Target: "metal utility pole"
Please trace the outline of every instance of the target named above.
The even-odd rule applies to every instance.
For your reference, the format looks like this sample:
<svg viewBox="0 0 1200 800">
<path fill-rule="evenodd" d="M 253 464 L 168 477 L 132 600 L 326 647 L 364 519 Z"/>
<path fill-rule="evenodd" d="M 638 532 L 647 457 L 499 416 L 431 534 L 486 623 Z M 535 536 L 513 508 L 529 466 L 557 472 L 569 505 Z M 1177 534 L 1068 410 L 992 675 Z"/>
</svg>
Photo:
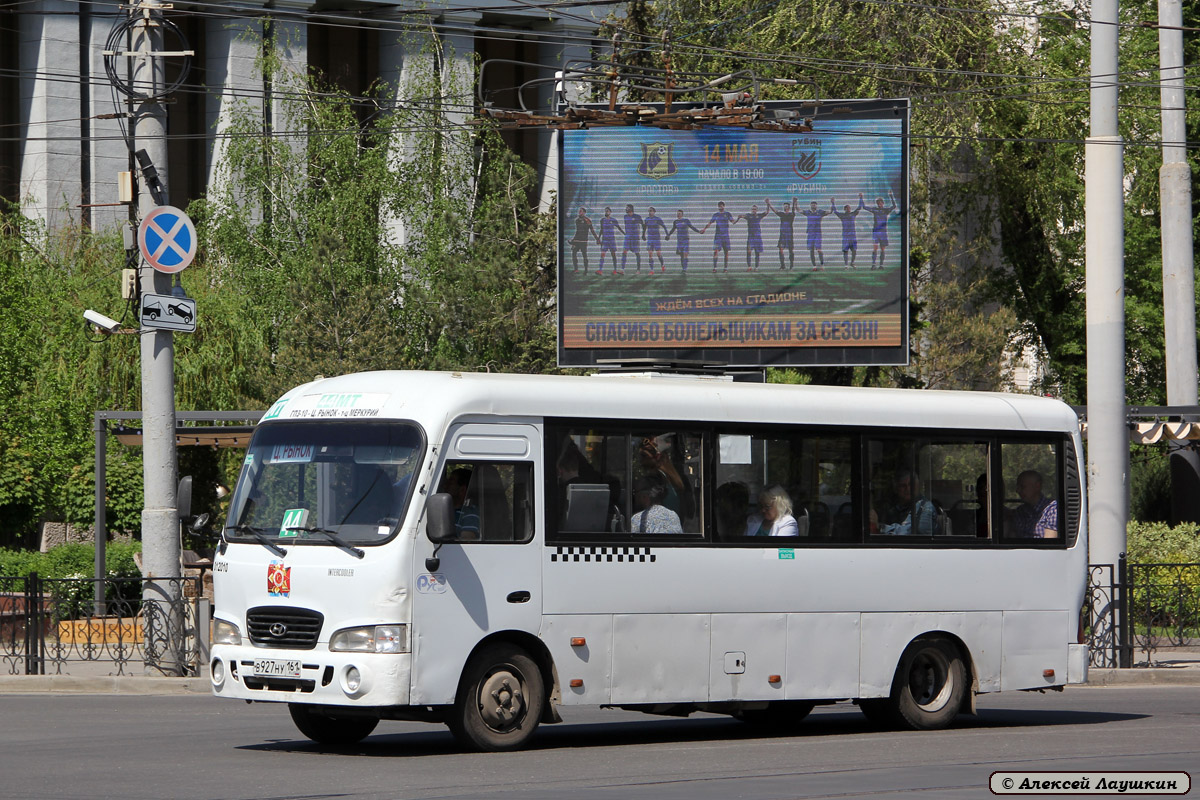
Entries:
<svg viewBox="0 0 1200 800">
<path fill-rule="evenodd" d="M 1118 129 L 1118 0 L 1093 0 L 1091 18 L 1090 134 L 1086 146 L 1086 212 L 1085 217 L 1088 464 L 1089 555 L 1090 563 L 1118 565 L 1118 556 L 1125 551 L 1128 510 L 1129 439 L 1126 425 L 1123 254 L 1123 142 Z"/>
<path fill-rule="evenodd" d="M 183 666 L 178 651 L 180 634 L 181 550 L 176 491 L 177 480 L 173 334 L 169 330 L 142 328 L 140 335 L 143 427 L 144 501 L 142 516 L 143 568 L 148 578 L 166 579 L 146 584 L 144 592 L 148 646 L 157 657 L 147 659 L 147 669 L 178 675 Z M 142 16 L 142 24 L 135 29 L 132 50 L 144 55 L 132 59 L 132 83 L 139 91 L 133 99 L 132 135 L 137 144 L 142 171 L 138 201 L 140 215 L 167 203 L 165 173 L 167 161 L 166 132 L 166 110 L 161 100 L 165 77 L 160 3 L 156 0 L 144 0 L 131 13 Z M 144 261 L 140 270 L 140 293 L 171 294 L 172 276 L 155 270 Z"/>
<path fill-rule="evenodd" d="M 1162 254 L 1167 395 L 1167 405 L 1198 405 L 1198 393 L 1193 251 L 1191 173 L 1186 147 L 1184 64 L 1181 0 L 1159 0 L 1160 93 L 1161 101 L 1163 166 L 1159 170 L 1160 183 Z M 1187 444 L 1172 440 L 1169 444 L 1172 491 L 1172 517 L 1175 522 L 1200 521 L 1200 455 Z"/>
</svg>

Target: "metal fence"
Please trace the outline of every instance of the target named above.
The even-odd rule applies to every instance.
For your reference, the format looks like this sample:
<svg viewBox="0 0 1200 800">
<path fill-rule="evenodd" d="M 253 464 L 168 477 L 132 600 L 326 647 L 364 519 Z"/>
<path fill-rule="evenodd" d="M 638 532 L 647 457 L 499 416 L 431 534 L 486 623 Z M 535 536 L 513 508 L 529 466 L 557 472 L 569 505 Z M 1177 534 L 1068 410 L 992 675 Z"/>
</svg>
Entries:
<svg viewBox="0 0 1200 800">
<path fill-rule="evenodd" d="M 201 583 L 199 578 L 46 579 L 34 574 L 23 577 L 0 577 L 0 675 L 134 675 L 153 674 L 183 676 L 199 674 L 207 635 L 207 621 L 200 618 Z"/>
<path fill-rule="evenodd" d="M 1139 664 L 1149 665 L 1166 655 L 1194 655 L 1200 651 L 1200 563 L 1133 563 L 1121 557 L 1117 565 L 1090 565 L 1089 570 L 1089 591 L 1085 610 L 1091 654 L 1091 665 L 1098 667 L 1129 667 Z"/>
</svg>

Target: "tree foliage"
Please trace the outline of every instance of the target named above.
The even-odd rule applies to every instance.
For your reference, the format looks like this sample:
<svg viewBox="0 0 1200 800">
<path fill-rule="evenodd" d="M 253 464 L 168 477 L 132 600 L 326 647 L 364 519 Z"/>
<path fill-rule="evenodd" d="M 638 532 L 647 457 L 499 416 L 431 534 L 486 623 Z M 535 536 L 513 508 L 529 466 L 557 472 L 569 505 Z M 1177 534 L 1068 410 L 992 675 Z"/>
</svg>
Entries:
<svg viewBox="0 0 1200 800">
<path fill-rule="evenodd" d="M 499 137 L 435 106 L 437 98 L 459 95 L 473 76 L 442 68 L 450 60 L 432 39 L 424 52 L 410 50 L 411 69 L 403 86 L 375 85 L 365 105 L 317 76 L 289 74 L 269 59 L 262 64 L 287 101 L 279 104 L 278 130 L 305 132 L 301 137 L 263 136 L 263 110 L 248 101 L 234 113 L 221 160 L 225 170 L 206 198 L 190 207 L 202 244 L 197 259 L 181 277 L 199 310 L 196 333 L 175 335 L 176 406 L 180 409 L 263 409 L 285 390 L 319 376 L 374 369 L 431 368 L 543 372 L 554 368 L 554 216 L 538 212 L 532 198 L 536 173 L 505 149 Z M 136 336 L 90 337 L 79 315 L 87 307 L 121 318 L 118 275 L 126 260 L 118 237 L 67 229 L 50 233 L 8 207 L 0 213 L 0 486 L 0 543 L 33 546 L 38 521 L 57 518 L 87 525 L 94 513 L 92 415 L 95 410 L 140 408 L 140 366 Z M 110 529 L 138 529 L 142 503 L 140 452 L 109 439 L 107 511 Z M 210 489 L 218 481 L 231 484 L 240 465 L 239 452 L 181 447 L 179 472 L 196 476 L 196 511 L 217 511 Z M 126 310 L 124 323 L 137 325 Z"/>
<path fill-rule="evenodd" d="M 911 365 L 904 369 L 848 368 L 814 371 L 813 382 L 882 383 L 950 388 L 1000 388 L 1007 385 L 1014 356 L 1024 350 L 1035 354 L 1046 372 L 1033 389 L 1053 392 L 1072 402 L 1085 401 L 1083 140 L 1087 136 L 1089 35 L 1086 4 L 1036 4 L 1019 10 L 987 0 L 969 0 L 945 7 L 888 2 L 819 0 L 801 5 L 740 0 L 673 0 L 655 5 L 632 3 L 609 24 L 626 32 L 618 44 L 617 61 L 632 64 L 625 82 L 632 83 L 663 33 L 673 43 L 657 65 L 721 75 L 749 69 L 757 76 L 762 99 L 908 96 L 912 101 L 910 224 L 914 318 Z M 1156 7 L 1146 0 L 1122 4 L 1121 54 L 1122 86 L 1121 128 L 1126 141 L 1126 285 L 1128 390 L 1130 402 L 1163 402 L 1162 294 L 1157 171 L 1161 156 L 1158 146 L 1157 32 L 1139 24 L 1156 20 Z M 1184 6 L 1185 26 L 1197 22 L 1197 2 L 1190 0 Z M 1200 115 L 1189 116 L 1189 141 L 1195 138 Z M 1184 63 L 1195 60 L 1198 44 L 1188 43 Z M 775 78 L 801 82 L 796 87 L 768 83 Z"/>
</svg>

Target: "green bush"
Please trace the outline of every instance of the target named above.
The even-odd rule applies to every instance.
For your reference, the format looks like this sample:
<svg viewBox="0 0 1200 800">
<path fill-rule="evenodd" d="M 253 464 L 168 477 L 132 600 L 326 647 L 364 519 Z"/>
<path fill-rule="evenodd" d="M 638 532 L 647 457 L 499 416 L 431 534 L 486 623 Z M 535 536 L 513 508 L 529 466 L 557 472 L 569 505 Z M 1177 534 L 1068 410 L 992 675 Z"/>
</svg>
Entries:
<svg viewBox="0 0 1200 800">
<path fill-rule="evenodd" d="M 37 551 L 4 549 L 0 547 L 0 577 L 23 577 L 35 571 L 41 578 L 94 577 L 94 545 L 89 543 L 69 543 L 56 547 L 44 554 Z M 134 559 L 134 554 L 141 551 L 141 542 L 111 542 L 106 544 L 105 553 L 106 577 L 115 578 L 141 577 Z"/>
<path fill-rule="evenodd" d="M 1138 635 L 1168 637 L 1177 643 L 1200 636 L 1200 566 L 1178 567 L 1155 566 L 1130 570 L 1130 580 L 1135 583 L 1129 599 L 1133 627 Z M 1200 527 L 1189 522 L 1172 528 L 1165 523 L 1131 523 L 1127 530 L 1127 560 L 1133 564 L 1200 564 Z"/>
<path fill-rule="evenodd" d="M 1173 528 L 1163 522 L 1131 522 L 1127 529 L 1127 561 L 1139 563 L 1200 563 L 1200 527 L 1192 523 L 1183 523 Z"/>
</svg>

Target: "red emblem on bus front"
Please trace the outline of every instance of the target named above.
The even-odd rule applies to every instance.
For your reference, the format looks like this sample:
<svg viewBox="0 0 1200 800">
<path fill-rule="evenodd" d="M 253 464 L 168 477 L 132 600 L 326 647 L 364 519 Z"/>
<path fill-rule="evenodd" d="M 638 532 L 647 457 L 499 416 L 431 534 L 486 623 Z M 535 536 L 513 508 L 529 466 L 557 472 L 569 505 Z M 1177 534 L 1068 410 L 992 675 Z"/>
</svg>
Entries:
<svg viewBox="0 0 1200 800">
<path fill-rule="evenodd" d="M 275 597 L 286 597 L 290 595 L 290 566 L 286 566 L 281 562 L 272 562 L 268 565 L 267 574 L 267 589 L 270 596 Z"/>
</svg>

